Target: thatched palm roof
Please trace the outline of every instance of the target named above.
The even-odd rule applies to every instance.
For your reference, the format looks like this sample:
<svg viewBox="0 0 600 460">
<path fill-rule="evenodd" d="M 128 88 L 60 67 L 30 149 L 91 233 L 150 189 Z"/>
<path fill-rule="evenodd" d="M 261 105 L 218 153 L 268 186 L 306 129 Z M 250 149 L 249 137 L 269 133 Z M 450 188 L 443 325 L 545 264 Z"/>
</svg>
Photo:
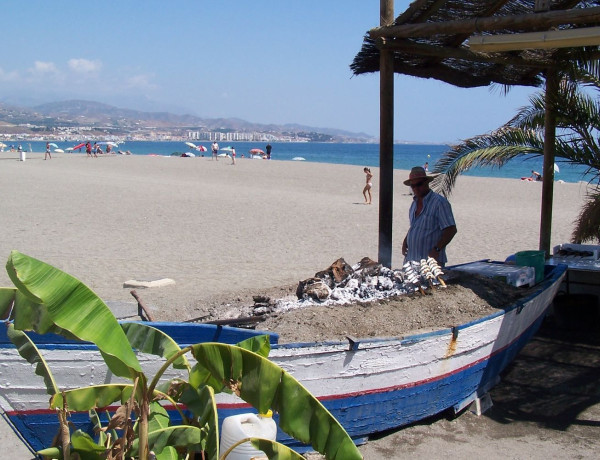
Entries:
<svg viewBox="0 0 600 460">
<path fill-rule="evenodd" d="M 526 50 L 495 53 L 472 52 L 466 41 L 473 33 L 490 34 L 522 33 L 558 29 L 600 26 L 600 1 L 562 0 L 468 0 L 415 0 L 391 25 L 370 30 L 365 38 L 362 48 L 350 66 L 354 74 L 378 72 L 380 64 L 380 49 L 387 48 L 394 52 L 394 72 L 424 78 L 433 78 L 461 87 L 487 86 L 492 83 L 511 85 L 538 86 L 542 81 L 541 76 L 544 70 L 571 59 L 574 52 L 574 48 Z M 535 12 L 537 2 L 549 4 L 549 10 Z"/>
</svg>

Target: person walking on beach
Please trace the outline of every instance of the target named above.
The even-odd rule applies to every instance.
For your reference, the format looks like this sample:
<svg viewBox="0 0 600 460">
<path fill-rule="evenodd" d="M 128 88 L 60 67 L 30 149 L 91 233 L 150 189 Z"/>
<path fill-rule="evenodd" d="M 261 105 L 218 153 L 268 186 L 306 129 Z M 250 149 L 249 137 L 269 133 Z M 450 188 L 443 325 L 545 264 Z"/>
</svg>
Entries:
<svg viewBox="0 0 600 460">
<path fill-rule="evenodd" d="M 46 149 L 44 159 L 45 160 L 46 160 L 48 156 L 51 160 L 52 159 L 51 154 L 49 142 L 47 142 L 46 145 Z"/>
<path fill-rule="evenodd" d="M 235 148 L 232 148 L 232 160 L 231 165 L 235 165 L 236 163 L 236 153 Z"/>
<path fill-rule="evenodd" d="M 271 153 L 272 147 L 270 143 L 269 142 L 266 146 L 266 156 L 269 161 L 271 158 Z"/>
<path fill-rule="evenodd" d="M 429 184 L 436 176 L 427 174 L 422 166 L 412 167 L 408 180 L 403 181 L 405 185 L 410 186 L 414 194 L 413 201 L 409 210 L 409 229 L 403 241 L 402 252 L 405 257 L 405 261 L 418 261 L 432 257 L 443 267 L 447 261 L 445 248 L 457 233 L 457 229 L 450 204 L 446 198 L 430 190 Z"/>
<path fill-rule="evenodd" d="M 212 144 L 211 148 L 212 152 L 212 159 L 215 160 L 215 158 L 218 162 L 218 154 L 219 146 L 217 142 L 215 140 Z"/>
<path fill-rule="evenodd" d="M 85 144 L 86 153 L 86 157 L 91 157 L 92 155 L 91 156 L 92 151 L 92 147 L 89 141 Z"/>
<path fill-rule="evenodd" d="M 370 170 L 370 168 L 364 167 L 363 171 L 365 172 L 366 176 L 366 184 L 364 188 L 363 189 L 363 195 L 365 200 L 365 204 L 371 204 L 372 198 L 371 192 L 372 184 L 372 179 L 373 175 Z"/>
</svg>

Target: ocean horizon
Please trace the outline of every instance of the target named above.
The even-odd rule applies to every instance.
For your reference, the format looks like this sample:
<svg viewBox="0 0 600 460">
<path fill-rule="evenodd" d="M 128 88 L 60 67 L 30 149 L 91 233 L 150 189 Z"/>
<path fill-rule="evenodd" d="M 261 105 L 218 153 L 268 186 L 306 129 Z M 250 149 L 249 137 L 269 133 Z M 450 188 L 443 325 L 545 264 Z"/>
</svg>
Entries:
<svg viewBox="0 0 600 460">
<path fill-rule="evenodd" d="M 309 162 L 354 165 L 364 167 L 379 167 L 379 144 L 353 143 L 303 143 L 272 142 L 272 161 L 293 161 L 300 157 Z M 443 144 L 422 144 L 400 143 L 394 145 L 394 169 L 410 170 L 413 166 L 423 166 L 427 161 L 432 172 L 436 162 L 450 146 Z M 525 159 L 519 158 L 511 160 L 501 168 L 494 167 L 474 168 L 463 174 L 469 176 L 519 179 L 531 176 L 531 170 L 542 172 L 543 159 L 539 157 Z M 121 143 L 115 150 L 128 151 L 135 155 L 154 155 L 169 156 L 177 152 L 182 153 L 192 151 L 183 141 L 129 141 Z M 560 160 L 556 162 L 559 169 L 555 174 L 555 180 L 570 182 L 588 181 L 592 176 L 585 175 L 586 167 L 579 165 L 571 165 Z M 252 142 L 219 142 L 220 148 L 235 147 L 238 159 L 247 157 L 249 150 L 257 148 L 265 150 L 266 143 Z M 27 151 L 45 152 L 45 142 L 35 142 L 21 142 L 22 147 Z M 76 142 L 53 142 L 62 150 L 76 146 Z M 209 150 L 202 155 L 210 157 L 210 141 L 191 141 L 196 145 L 203 145 Z M 17 146 L 19 142 L 5 143 Z M 201 152 L 193 151 L 196 156 L 200 156 Z"/>
</svg>

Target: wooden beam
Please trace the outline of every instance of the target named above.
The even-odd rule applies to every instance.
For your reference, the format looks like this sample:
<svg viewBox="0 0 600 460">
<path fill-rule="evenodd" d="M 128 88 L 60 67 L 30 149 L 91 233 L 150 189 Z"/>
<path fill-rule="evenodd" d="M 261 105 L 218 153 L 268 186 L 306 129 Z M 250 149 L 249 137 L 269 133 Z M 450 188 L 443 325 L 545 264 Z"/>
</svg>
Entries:
<svg viewBox="0 0 600 460">
<path fill-rule="evenodd" d="M 390 50 L 380 50 L 380 178 L 378 262 L 391 269 L 392 256 L 393 194 L 393 162 L 394 156 L 393 152 L 394 128 L 394 53 Z M 380 23 L 384 25 L 393 23 L 394 17 L 394 0 L 380 0 Z"/>
<path fill-rule="evenodd" d="M 590 8 L 550 11 L 550 12 L 505 16 L 482 17 L 464 20 L 384 26 L 372 29 L 368 32 L 371 38 L 400 38 L 427 37 L 438 35 L 471 34 L 477 32 L 488 32 L 500 30 L 531 31 L 545 29 L 555 26 L 573 24 L 587 24 L 600 23 L 600 6 Z"/>
<path fill-rule="evenodd" d="M 547 259 L 550 255 L 551 234 L 552 220 L 553 196 L 556 133 L 556 110 L 555 106 L 559 85 L 559 79 L 557 70 L 549 70 L 546 75 L 545 106 L 544 131 L 544 147 L 543 178 L 541 204 L 540 233 L 539 250 L 544 251 Z"/>
<path fill-rule="evenodd" d="M 600 27 L 583 27 L 575 29 L 553 30 L 538 32 L 500 34 L 474 35 L 469 38 L 468 43 L 469 48 L 475 51 L 486 52 L 498 52 L 531 49 L 551 49 L 571 47 L 596 46 L 600 45 Z"/>
<path fill-rule="evenodd" d="M 515 56 L 505 55 L 490 55 L 473 52 L 466 48 L 430 45 L 423 43 L 418 43 L 404 39 L 397 39 L 395 40 L 386 40 L 383 44 L 379 45 L 379 49 L 390 49 L 394 51 L 406 52 L 408 54 L 445 59 L 449 58 L 460 59 L 477 62 L 497 64 L 506 64 L 523 67 L 546 69 L 553 64 L 548 62 L 544 63 L 532 60 L 523 59 Z"/>
</svg>

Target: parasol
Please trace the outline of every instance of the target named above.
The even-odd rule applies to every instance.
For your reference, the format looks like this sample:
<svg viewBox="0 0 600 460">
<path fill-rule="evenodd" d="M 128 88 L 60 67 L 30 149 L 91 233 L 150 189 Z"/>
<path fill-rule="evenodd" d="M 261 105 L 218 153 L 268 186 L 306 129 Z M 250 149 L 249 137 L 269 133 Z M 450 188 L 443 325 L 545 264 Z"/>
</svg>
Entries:
<svg viewBox="0 0 600 460">
<path fill-rule="evenodd" d="M 248 150 L 250 151 L 248 152 L 255 155 L 263 155 L 266 153 L 263 150 L 256 148 Z"/>
<path fill-rule="evenodd" d="M 49 143 L 48 145 L 55 148 L 58 148 L 58 145 L 54 143 Z"/>
<path fill-rule="evenodd" d="M 192 148 L 196 149 L 197 147 L 194 143 L 190 142 L 185 142 L 186 145 Z"/>
<path fill-rule="evenodd" d="M 197 148 L 198 151 L 202 152 L 206 152 L 207 150 L 207 148 L 205 146 L 199 145 Z"/>
<path fill-rule="evenodd" d="M 76 150 L 81 148 L 85 146 L 85 143 L 81 143 L 73 147 L 73 150 Z"/>
</svg>

